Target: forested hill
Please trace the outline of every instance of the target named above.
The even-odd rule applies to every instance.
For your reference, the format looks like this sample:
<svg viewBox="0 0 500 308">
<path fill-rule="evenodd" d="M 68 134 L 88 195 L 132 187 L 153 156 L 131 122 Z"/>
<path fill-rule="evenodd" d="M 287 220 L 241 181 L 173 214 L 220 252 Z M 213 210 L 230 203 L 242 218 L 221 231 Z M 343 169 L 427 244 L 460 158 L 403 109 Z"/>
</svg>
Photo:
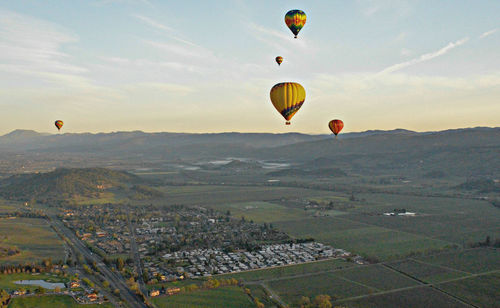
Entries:
<svg viewBox="0 0 500 308">
<path fill-rule="evenodd" d="M 0 195 L 6 199 L 25 200 L 35 199 L 39 201 L 64 200 L 81 197 L 84 198 L 97 198 L 103 193 L 111 190 L 128 192 L 132 191 L 136 194 L 157 194 L 153 191 L 145 192 L 140 184 L 142 180 L 138 177 L 132 174 L 121 171 L 117 171 L 101 168 L 87 168 L 75 169 L 61 168 L 47 173 L 38 173 L 15 175 L 5 179 L 0 182 Z"/>
</svg>

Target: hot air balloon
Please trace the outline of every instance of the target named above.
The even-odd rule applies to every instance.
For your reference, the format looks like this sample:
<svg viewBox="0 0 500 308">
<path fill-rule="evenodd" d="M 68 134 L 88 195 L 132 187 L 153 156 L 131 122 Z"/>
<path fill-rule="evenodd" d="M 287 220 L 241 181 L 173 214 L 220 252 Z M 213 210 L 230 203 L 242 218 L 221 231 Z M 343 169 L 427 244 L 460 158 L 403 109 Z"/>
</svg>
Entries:
<svg viewBox="0 0 500 308">
<path fill-rule="evenodd" d="M 286 125 L 290 125 L 290 121 L 296 112 L 300 109 L 303 104 L 305 100 L 306 95 L 305 90 L 300 84 L 293 82 L 285 82 L 283 83 L 279 83 L 274 86 L 273 87 L 270 92 L 270 98 L 274 106 L 280 114 L 284 117 L 286 121 Z"/>
<path fill-rule="evenodd" d="M 306 14 L 301 10 L 291 10 L 285 14 L 285 23 L 295 36 L 296 39 L 298 37 L 297 36 L 300 31 L 304 26 L 306 22 Z"/>
<path fill-rule="evenodd" d="M 60 131 L 60 130 L 64 124 L 62 120 L 56 120 L 55 123 L 55 125 L 59 131 Z"/>
<path fill-rule="evenodd" d="M 277 56 L 276 59 L 275 59 L 279 66 L 283 61 L 283 57 L 279 56 Z"/>
<path fill-rule="evenodd" d="M 331 120 L 328 125 L 330 129 L 335 135 L 337 138 L 337 136 L 344 126 L 344 125 L 343 121 L 336 119 L 335 120 Z"/>
</svg>

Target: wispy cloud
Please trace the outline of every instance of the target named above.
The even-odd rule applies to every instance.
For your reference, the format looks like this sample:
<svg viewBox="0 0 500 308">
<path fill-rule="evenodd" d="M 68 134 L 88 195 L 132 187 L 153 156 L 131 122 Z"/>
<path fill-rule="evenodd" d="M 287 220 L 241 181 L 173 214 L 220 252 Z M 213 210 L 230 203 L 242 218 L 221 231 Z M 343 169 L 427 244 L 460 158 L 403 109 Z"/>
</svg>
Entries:
<svg viewBox="0 0 500 308">
<path fill-rule="evenodd" d="M 191 46 L 198 46 L 198 45 L 174 34 L 176 30 L 157 21 L 148 17 L 141 15 L 133 15 L 133 17 L 152 27 L 162 31 L 169 34 L 169 37 L 175 40 Z"/>
<path fill-rule="evenodd" d="M 390 66 L 382 70 L 378 74 L 382 74 L 391 73 L 422 62 L 428 61 L 446 54 L 451 50 L 466 43 L 470 39 L 466 37 L 454 42 L 451 42 L 442 48 L 436 51 L 424 54 L 416 58 L 400 63 Z"/>
<path fill-rule="evenodd" d="M 292 34 L 286 33 L 288 32 L 279 31 L 262 26 L 252 22 L 251 21 L 248 25 L 250 32 L 255 38 L 268 44 L 280 50 L 287 49 L 281 44 L 286 43 L 293 43 L 295 47 L 298 47 L 304 50 L 307 48 L 311 51 L 312 46 L 305 41 L 304 38 L 294 39 Z"/>
<path fill-rule="evenodd" d="M 481 34 L 479 37 L 481 39 L 485 38 L 497 32 L 498 30 L 498 28 L 496 28 L 491 30 L 490 30 Z"/>
<path fill-rule="evenodd" d="M 365 16 L 370 17 L 382 12 L 387 11 L 398 17 L 403 17 L 408 15 L 412 10 L 412 6 L 410 1 L 404 0 L 357 0 L 357 5 L 360 7 L 361 11 Z"/>
<path fill-rule="evenodd" d="M 64 45 L 74 43 L 78 41 L 78 37 L 55 24 L 27 16 L 8 11 L 0 11 L 0 63 L 6 63 L 0 66 L 0 71 L 11 73 L 35 76 L 44 80 L 55 81 L 68 80 L 77 80 L 80 85 L 83 81 L 81 74 L 87 72 L 86 68 L 73 63 L 72 57 L 61 50 Z"/>
</svg>

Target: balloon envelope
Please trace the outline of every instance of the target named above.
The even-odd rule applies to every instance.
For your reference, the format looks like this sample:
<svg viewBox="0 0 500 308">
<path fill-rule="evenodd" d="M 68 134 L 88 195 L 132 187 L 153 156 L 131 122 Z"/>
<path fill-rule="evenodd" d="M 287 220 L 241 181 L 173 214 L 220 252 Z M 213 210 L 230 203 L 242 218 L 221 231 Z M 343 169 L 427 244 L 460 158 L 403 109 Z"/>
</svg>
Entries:
<svg viewBox="0 0 500 308">
<path fill-rule="evenodd" d="M 276 59 L 275 59 L 279 66 L 283 61 L 283 57 L 279 56 L 277 56 Z"/>
<path fill-rule="evenodd" d="M 341 131 L 344 126 L 344 125 L 343 121 L 336 119 L 331 121 L 330 121 L 328 125 L 331 131 L 337 136 L 340 131 Z"/>
<path fill-rule="evenodd" d="M 286 124 L 289 125 L 291 119 L 304 103 L 306 94 L 304 88 L 300 84 L 293 82 L 286 82 L 282 83 L 279 83 L 274 86 L 273 87 L 270 92 L 270 98 L 273 104 L 276 109 L 285 119 L 287 121 Z"/>
<path fill-rule="evenodd" d="M 301 10 L 291 10 L 285 14 L 285 23 L 295 36 L 296 39 L 298 37 L 297 36 L 300 31 L 304 26 L 306 22 L 306 14 Z"/>
<path fill-rule="evenodd" d="M 61 129 L 64 124 L 62 120 L 57 120 L 56 122 L 55 120 L 55 125 L 58 129 L 59 130 Z"/>
</svg>

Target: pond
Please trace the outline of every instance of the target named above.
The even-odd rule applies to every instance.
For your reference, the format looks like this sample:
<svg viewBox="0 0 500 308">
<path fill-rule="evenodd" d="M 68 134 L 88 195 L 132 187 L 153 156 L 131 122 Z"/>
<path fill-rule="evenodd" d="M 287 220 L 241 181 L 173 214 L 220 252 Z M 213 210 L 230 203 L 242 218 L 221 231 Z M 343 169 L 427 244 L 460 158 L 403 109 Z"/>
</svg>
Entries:
<svg viewBox="0 0 500 308">
<path fill-rule="evenodd" d="M 14 281 L 15 284 L 26 285 L 31 285 L 40 286 L 46 289 L 50 289 L 52 290 L 56 288 L 57 287 L 62 288 L 60 289 L 65 288 L 65 284 L 63 283 L 53 283 L 47 282 L 43 280 L 22 280 L 18 281 Z"/>
</svg>

